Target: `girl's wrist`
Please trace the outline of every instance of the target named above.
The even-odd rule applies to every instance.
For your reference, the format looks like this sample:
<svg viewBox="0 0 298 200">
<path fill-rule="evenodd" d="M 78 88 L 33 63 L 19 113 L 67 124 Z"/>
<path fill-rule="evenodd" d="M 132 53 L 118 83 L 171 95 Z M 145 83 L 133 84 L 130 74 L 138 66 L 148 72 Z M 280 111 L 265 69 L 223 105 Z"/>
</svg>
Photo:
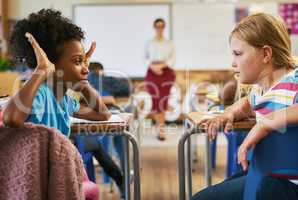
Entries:
<svg viewBox="0 0 298 200">
<path fill-rule="evenodd" d="M 31 77 L 33 78 L 34 77 L 38 79 L 39 80 L 41 80 L 41 82 L 45 81 L 47 78 L 47 74 L 45 70 L 43 70 L 36 68 L 33 72 Z"/>
<path fill-rule="evenodd" d="M 258 123 L 256 124 L 258 132 L 263 137 L 264 137 L 272 131 L 274 130 L 274 128 L 267 125 L 268 124 L 262 123 Z"/>
<path fill-rule="evenodd" d="M 80 81 L 75 84 L 72 88 L 73 91 L 74 89 L 74 91 L 83 93 L 90 90 L 91 87 L 88 80 L 83 80 L 85 81 Z"/>
<path fill-rule="evenodd" d="M 224 117 L 225 118 L 232 122 L 234 121 L 234 115 L 230 112 L 225 112 L 222 114 Z"/>
</svg>

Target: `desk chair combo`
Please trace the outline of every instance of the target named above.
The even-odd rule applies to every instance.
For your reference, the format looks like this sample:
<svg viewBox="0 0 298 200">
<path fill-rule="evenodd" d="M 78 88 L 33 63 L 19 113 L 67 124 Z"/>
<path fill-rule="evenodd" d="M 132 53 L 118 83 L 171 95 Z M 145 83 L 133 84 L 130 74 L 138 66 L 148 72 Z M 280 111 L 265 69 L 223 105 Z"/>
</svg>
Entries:
<svg viewBox="0 0 298 200">
<path fill-rule="evenodd" d="M 270 175 L 276 177 L 298 180 L 298 159 L 295 154 L 298 150 L 298 125 L 287 126 L 286 133 L 275 131 L 271 133 L 259 143 L 255 147 L 253 151 L 253 156 L 249 166 L 249 174 L 248 172 L 244 193 L 244 200 L 255 200 L 257 196 L 258 187 L 264 177 Z M 202 133 L 204 130 L 197 126 L 199 122 L 204 116 L 203 114 L 195 113 L 190 113 L 187 118 L 185 126 L 185 133 L 179 141 L 178 153 L 179 183 L 179 200 L 186 200 L 186 176 L 187 174 L 188 199 L 191 199 L 192 195 L 191 156 L 190 136 L 196 133 Z M 211 159 L 210 144 L 206 139 L 206 151 L 205 166 L 206 182 L 207 186 L 211 186 Z M 255 122 L 256 121 L 251 120 L 247 121 L 234 123 L 234 129 L 237 131 L 247 131 L 254 126 Z M 186 151 L 185 150 L 185 142 L 187 142 Z"/>
<path fill-rule="evenodd" d="M 129 142 L 131 143 L 133 151 L 133 159 L 134 181 L 133 179 L 134 187 L 134 199 L 139 200 L 141 195 L 140 186 L 140 172 L 139 153 L 138 144 L 133 134 L 134 133 L 129 132 L 129 123 L 131 119 L 132 115 L 127 113 L 122 113 L 117 117 L 121 116 L 121 120 L 111 121 L 88 121 L 84 120 L 74 122 L 71 127 L 72 129 L 72 137 L 88 135 L 99 135 L 122 136 L 124 141 L 124 160 L 125 192 L 124 196 L 125 200 L 131 200 L 130 189 L 130 163 Z M 93 163 L 92 166 L 86 165 L 86 169 L 93 168 L 93 173 L 94 171 Z"/>
<path fill-rule="evenodd" d="M 179 141 L 178 148 L 178 166 L 179 188 L 179 200 L 186 200 L 186 184 L 187 186 L 187 191 L 188 199 L 191 199 L 192 195 L 192 170 L 191 165 L 192 167 L 191 148 L 191 136 L 195 134 L 199 134 L 204 133 L 204 130 L 198 126 L 199 122 L 205 117 L 210 117 L 210 113 L 209 115 L 202 113 L 196 112 L 187 114 L 183 130 L 184 132 Z M 211 145 L 208 137 L 206 137 L 205 156 L 205 165 L 204 163 L 206 184 L 209 187 L 212 183 L 212 176 L 211 153 Z M 255 124 L 255 120 L 250 120 L 243 122 L 238 122 L 233 125 L 235 131 L 248 131 Z"/>
<path fill-rule="evenodd" d="M 298 125 L 292 125 L 287 127 L 286 128 L 287 132 L 285 133 L 277 131 L 274 131 L 271 133 L 255 146 L 252 159 L 250 163 L 247 177 L 246 182 L 244 194 L 244 200 L 256 200 L 258 187 L 264 177 L 270 175 L 283 178 L 298 180 L 298 158 L 296 154 L 298 151 Z"/>
</svg>

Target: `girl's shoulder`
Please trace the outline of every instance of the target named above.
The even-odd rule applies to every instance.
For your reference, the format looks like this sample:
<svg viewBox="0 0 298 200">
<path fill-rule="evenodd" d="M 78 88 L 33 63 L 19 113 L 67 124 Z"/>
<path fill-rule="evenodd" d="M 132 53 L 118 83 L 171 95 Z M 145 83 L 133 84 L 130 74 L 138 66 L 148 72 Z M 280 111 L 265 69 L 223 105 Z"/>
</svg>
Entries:
<svg viewBox="0 0 298 200">
<path fill-rule="evenodd" d="M 280 83 L 287 84 L 285 83 L 292 84 L 298 84 L 298 68 L 295 68 L 293 71 L 283 77 L 279 83 Z"/>
</svg>

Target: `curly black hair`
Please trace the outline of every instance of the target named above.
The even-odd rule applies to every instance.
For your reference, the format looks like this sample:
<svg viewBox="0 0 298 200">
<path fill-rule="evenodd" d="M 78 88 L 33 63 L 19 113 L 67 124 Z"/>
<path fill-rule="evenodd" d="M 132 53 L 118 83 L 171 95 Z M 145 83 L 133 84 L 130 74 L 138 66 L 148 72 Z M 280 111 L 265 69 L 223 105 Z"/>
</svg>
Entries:
<svg viewBox="0 0 298 200">
<path fill-rule="evenodd" d="M 14 61 L 17 63 L 24 62 L 31 68 L 35 68 L 37 64 L 34 52 L 32 47 L 25 36 L 25 33 L 28 32 L 32 34 L 35 38 L 41 47 L 45 52 L 51 62 L 56 63 L 61 55 L 62 51 L 60 47 L 67 42 L 72 40 L 76 40 L 80 41 L 84 39 L 84 33 L 81 28 L 74 24 L 68 19 L 62 16 L 60 11 L 55 10 L 51 9 L 43 9 L 38 12 L 30 14 L 28 18 L 18 21 L 14 27 L 10 39 L 10 52 Z"/>
</svg>

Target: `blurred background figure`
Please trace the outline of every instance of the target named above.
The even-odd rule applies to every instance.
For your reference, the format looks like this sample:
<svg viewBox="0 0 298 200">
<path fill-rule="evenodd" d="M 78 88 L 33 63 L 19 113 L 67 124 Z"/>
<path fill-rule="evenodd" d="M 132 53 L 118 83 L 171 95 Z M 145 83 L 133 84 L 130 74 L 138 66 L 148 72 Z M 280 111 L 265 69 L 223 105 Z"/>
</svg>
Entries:
<svg viewBox="0 0 298 200">
<path fill-rule="evenodd" d="M 172 42 L 166 39 L 163 34 L 166 24 L 164 20 L 159 18 L 154 21 L 153 25 L 156 33 L 155 37 L 149 41 L 146 47 L 145 57 L 148 70 L 145 79 L 147 89 L 151 96 L 152 100 L 152 110 L 153 118 L 156 123 L 157 137 L 160 140 L 165 140 L 166 138 L 163 128 L 165 121 L 165 112 L 167 109 L 168 103 L 168 99 L 170 94 L 170 90 L 175 80 L 175 72 L 170 68 L 174 65 L 175 57 L 175 50 Z"/>
</svg>

